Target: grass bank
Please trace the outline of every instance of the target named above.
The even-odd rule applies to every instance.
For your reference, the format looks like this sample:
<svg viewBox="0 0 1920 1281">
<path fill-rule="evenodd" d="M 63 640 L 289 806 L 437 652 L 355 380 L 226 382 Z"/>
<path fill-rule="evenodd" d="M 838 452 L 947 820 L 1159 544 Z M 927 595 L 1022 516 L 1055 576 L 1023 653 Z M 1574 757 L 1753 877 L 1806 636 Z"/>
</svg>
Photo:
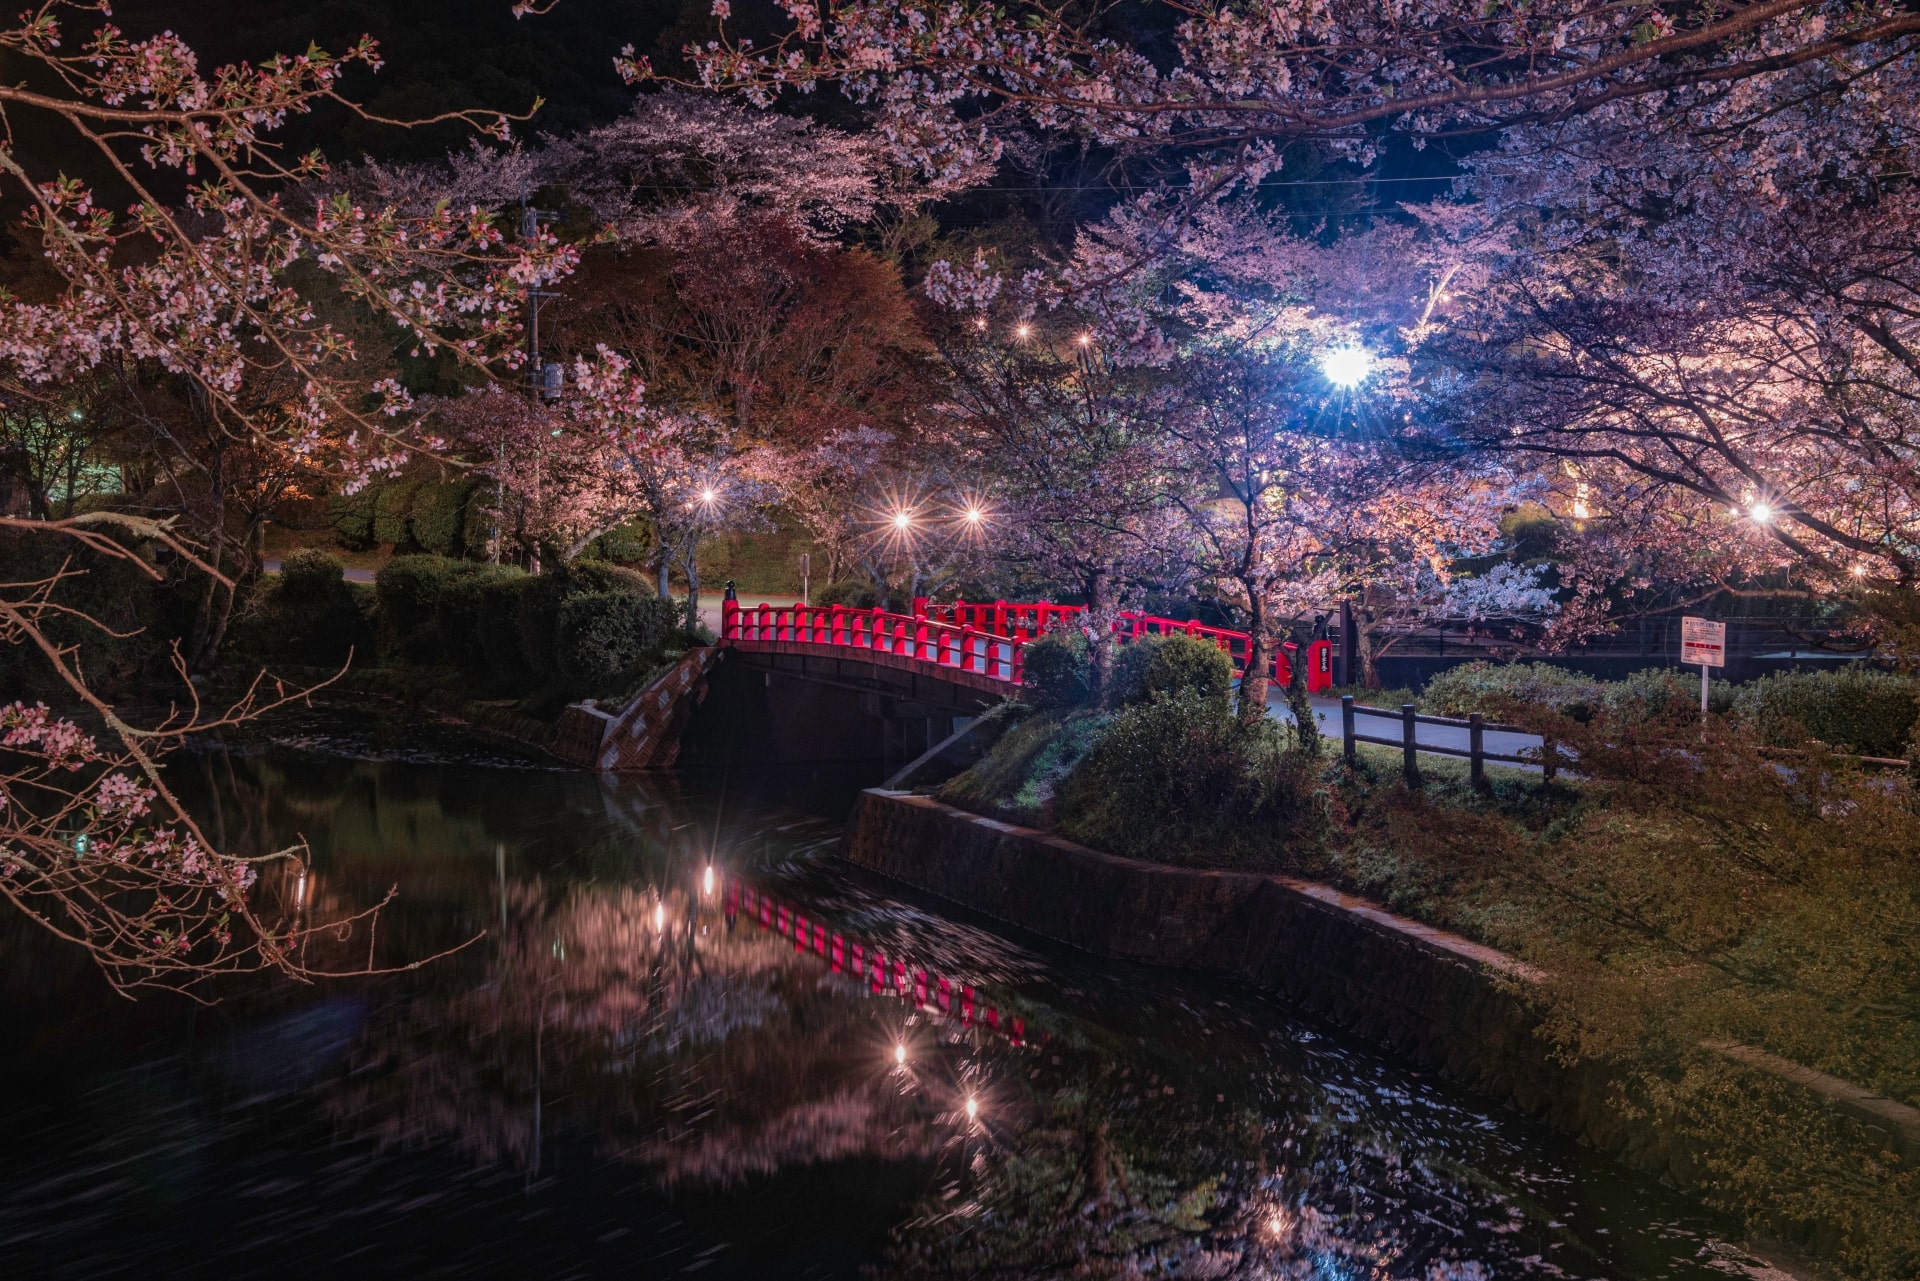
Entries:
<svg viewBox="0 0 1920 1281">
<path fill-rule="evenodd" d="M 1730 692 L 1703 727 L 1696 708 L 1649 679 L 1583 693 L 1580 699 L 1489 696 L 1474 709 L 1549 731 L 1579 754 L 1583 778 L 1545 781 L 1538 774 L 1492 769 L 1486 790 L 1471 787 L 1463 763 L 1423 757 L 1424 788 L 1404 785 L 1397 751 L 1365 749 L 1353 770 L 1329 755 L 1310 759 L 1272 722 L 1242 726 L 1204 675 L 1158 685 L 1123 675 L 1101 707 L 1042 692 L 1040 707 L 1000 712 L 1013 723 L 984 760 L 938 789 L 946 803 L 1057 832 L 1111 853 L 1175 864 L 1279 872 L 1328 882 L 1519 956 L 1550 976 L 1537 993 L 1546 1032 L 1563 1058 L 1606 1062 L 1621 1083 L 1618 1107 L 1682 1137 L 1705 1158 L 1687 1182 L 1708 1203 L 1743 1216 L 1755 1231 L 1793 1239 L 1829 1258 L 1844 1275 L 1887 1281 L 1920 1275 L 1920 1171 L 1892 1156 L 1860 1123 L 1704 1045 L 1748 1045 L 1911 1105 L 1920 1105 L 1920 823 L 1911 782 L 1898 772 L 1869 772 L 1825 746 L 1843 731 L 1886 752 L 1890 733 L 1911 734 L 1912 689 L 1895 678 L 1862 672 L 1817 687 L 1798 677 Z M 1826 740 L 1806 727 L 1822 717 Z"/>
</svg>

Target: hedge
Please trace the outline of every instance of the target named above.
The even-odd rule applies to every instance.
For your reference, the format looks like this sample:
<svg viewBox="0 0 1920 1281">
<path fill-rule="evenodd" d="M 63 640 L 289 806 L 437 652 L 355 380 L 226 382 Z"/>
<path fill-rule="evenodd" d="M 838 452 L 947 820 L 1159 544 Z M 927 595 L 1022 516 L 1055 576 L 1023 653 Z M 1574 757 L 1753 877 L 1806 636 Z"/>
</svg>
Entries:
<svg viewBox="0 0 1920 1281">
<path fill-rule="evenodd" d="M 622 676 L 630 676 L 661 652 L 674 629 L 675 613 L 672 604 L 654 596 L 619 590 L 581 592 L 562 601 L 558 611 L 555 646 L 557 675 L 565 692 L 579 696 L 604 692 Z"/>
<path fill-rule="evenodd" d="M 1734 714 L 1771 746 L 1792 746 L 1811 738 L 1842 750 L 1870 756 L 1899 757 L 1906 752 L 1916 721 L 1916 683 L 1912 678 L 1851 663 L 1836 671 L 1778 673 L 1740 687 L 1733 699 Z"/>
<path fill-rule="evenodd" d="M 1590 718 L 1603 699 L 1602 681 L 1547 663 L 1494 664 L 1475 661 L 1443 671 L 1429 681 L 1420 698 L 1426 711 L 1443 716 L 1465 717 L 1477 712 L 1492 718 L 1508 713 L 1515 704 L 1546 706 L 1582 722 Z"/>
<path fill-rule="evenodd" d="M 442 658 L 472 675 L 510 688 L 524 678 L 524 665 L 518 662 L 517 632 L 513 639 L 515 661 L 507 672 L 497 672 L 493 651 L 487 643 L 487 630 L 491 619 L 485 600 L 489 593 L 500 589 L 513 594 L 527 575 L 513 566 L 477 565 L 465 572 L 445 576 L 435 603 L 435 626 Z M 511 619 L 513 606 L 509 606 L 507 617 Z"/>
<path fill-rule="evenodd" d="M 335 496 L 328 501 L 329 520 L 340 546 L 347 551 L 370 551 L 376 544 L 374 533 L 374 518 L 377 489 L 364 489 L 355 494 Z"/>
<path fill-rule="evenodd" d="M 412 545 L 410 522 L 414 497 L 424 483 L 420 479 L 400 478 L 380 487 L 374 498 L 373 539 L 376 544 L 389 545 L 405 550 Z"/>
<path fill-rule="evenodd" d="M 465 549 L 463 534 L 466 507 L 476 485 L 471 479 L 456 479 L 422 483 L 413 494 L 409 518 L 412 543 L 427 552 L 450 557 L 460 556 Z"/>
<path fill-rule="evenodd" d="M 1037 708 L 1056 709 L 1076 707 L 1086 703 L 1090 695 L 1091 670 L 1089 648 L 1084 637 L 1075 630 L 1054 632 L 1026 644 L 1024 651 L 1022 687 L 1028 701 Z"/>
<path fill-rule="evenodd" d="M 427 554 L 396 556 L 376 574 L 375 587 L 379 610 L 379 642 L 383 658 L 429 664 L 441 658 L 437 617 L 439 597 L 451 574 L 478 572 L 480 566 Z"/>
<path fill-rule="evenodd" d="M 1142 703 L 1155 697 L 1185 692 L 1225 706 L 1232 693 L 1234 674 L 1231 658 L 1215 644 L 1182 634 L 1167 636 L 1149 636 L 1121 646 L 1115 657 L 1108 701 L 1117 707 Z"/>
</svg>

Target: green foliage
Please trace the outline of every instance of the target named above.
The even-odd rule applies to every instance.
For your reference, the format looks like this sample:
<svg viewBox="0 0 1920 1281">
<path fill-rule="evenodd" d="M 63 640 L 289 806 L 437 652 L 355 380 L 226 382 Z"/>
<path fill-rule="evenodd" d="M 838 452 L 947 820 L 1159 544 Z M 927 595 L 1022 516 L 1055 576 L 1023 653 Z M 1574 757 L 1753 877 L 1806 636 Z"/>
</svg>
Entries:
<svg viewBox="0 0 1920 1281">
<path fill-rule="evenodd" d="M 1016 720 L 981 760 L 943 785 L 937 795 L 949 803 L 1024 824 L 1043 826 L 1053 821 L 1053 802 L 1059 785 L 1084 756 L 1106 724 L 1105 715 L 1083 712 L 1065 716 L 1044 712 L 1036 713 L 1017 703 L 1001 714 Z"/>
<path fill-rule="evenodd" d="M 1475 661 L 1445 670 L 1428 682 L 1420 700 L 1426 712 L 1460 718 L 1476 712 L 1493 719 L 1511 713 L 1518 706 L 1544 707 L 1580 721 L 1589 719 L 1602 700 L 1602 682 L 1545 662 L 1495 664 Z"/>
<path fill-rule="evenodd" d="M 475 558 L 483 558 L 489 555 L 489 542 L 494 532 L 493 492 L 491 486 L 483 482 L 476 485 L 468 496 L 463 510 L 460 542 L 465 555 Z"/>
<path fill-rule="evenodd" d="M 435 625 L 442 657 L 469 674 L 512 688 L 524 674 L 518 660 L 517 632 L 510 636 L 514 663 L 505 673 L 496 671 L 492 651 L 488 644 L 488 629 L 494 613 L 486 608 L 487 593 L 499 588 L 511 594 L 526 576 L 517 566 L 477 566 L 469 572 L 448 576 L 443 582 L 435 607 Z M 510 623 L 514 611 L 510 608 L 505 612 Z"/>
<path fill-rule="evenodd" d="M 1060 831 L 1109 852 L 1159 861 L 1215 865 L 1243 863 L 1264 855 L 1269 863 L 1286 859 L 1290 844 L 1308 839 L 1315 810 L 1309 764 L 1287 749 L 1282 729 L 1269 719 L 1248 726 L 1229 714 L 1225 700 L 1187 690 L 1128 707 L 1114 715 L 1102 736 L 1060 789 Z"/>
<path fill-rule="evenodd" d="M 1027 643 L 1024 650 L 1022 688 L 1027 701 L 1037 708 L 1062 709 L 1084 705 L 1091 694 L 1091 657 L 1086 639 L 1076 630 L 1061 630 Z"/>
<path fill-rule="evenodd" d="M 329 520 L 339 546 L 348 551 L 367 551 L 377 546 L 374 531 L 375 507 L 378 489 L 370 487 L 351 495 L 334 496 L 328 500 L 328 512 Z"/>
<path fill-rule="evenodd" d="M 283 591 L 291 598 L 300 599 L 320 598 L 331 593 L 336 586 L 344 583 L 344 567 L 337 558 L 319 549 L 303 548 L 289 553 L 281 563 L 281 583 Z"/>
<path fill-rule="evenodd" d="M 1916 681 L 1911 677 L 1874 670 L 1852 662 L 1838 671 L 1778 673 L 1740 687 L 1732 702 L 1739 720 L 1768 744 L 1777 747 L 1797 746 L 1811 737 L 1841 750 L 1872 756 L 1895 757 L 1905 753 L 1916 719 Z"/>
<path fill-rule="evenodd" d="M 1119 706 L 1143 703 L 1159 696 L 1190 692 L 1206 700 L 1216 700 L 1223 708 L 1232 695 L 1234 671 L 1230 657 L 1215 644 L 1178 633 L 1170 636 L 1149 636 L 1120 647 L 1116 655 L 1107 700 L 1110 705 Z"/>
<path fill-rule="evenodd" d="M 879 598 L 871 582 L 864 578 L 847 578 L 828 584 L 813 591 L 811 603 L 820 606 L 842 605 L 850 608 L 869 609 L 877 606 Z"/>
<path fill-rule="evenodd" d="M 335 557 L 316 549 L 299 549 L 285 557 L 278 581 L 264 581 L 246 618 L 236 623 L 235 638 L 240 647 L 262 657 L 313 666 L 338 667 L 353 658 L 364 660 L 371 655 L 371 633 L 355 595 L 344 580 L 343 567 Z"/>
<path fill-rule="evenodd" d="M 378 605 L 379 643 L 383 659 L 429 664 L 441 658 L 437 618 L 439 596 L 451 575 L 473 572 L 477 567 L 432 554 L 396 556 L 376 574 L 375 588 Z"/>
<path fill-rule="evenodd" d="M 630 678 L 657 657 L 674 631 L 675 613 L 671 603 L 654 596 L 619 590 L 599 590 L 572 595 L 562 602 L 557 615 L 555 652 L 558 679 L 569 694 L 576 696 L 607 692 L 624 677 Z"/>
<path fill-rule="evenodd" d="M 1699 679 L 1697 673 L 1671 668 L 1646 668 L 1632 673 L 1623 680 L 1602 685 L 1602 703 L 1608 713 L 1617 719 L 1633 722 L 1679 718 L 1690 714 L 1697 716 L 1699 707 Z M 1714 680 L 1709 683 L 1708 706 L 1710 712 L 1723 715 L 1732 708 L 1735 688 L 1725 680 Z"/>
<path fill-rule="evenodd" d="M 374 497 L 372 535 L 374 544 L 389 545 L 404 550 L 414 545 L 410 525 L 415 496 L 424 483 L 420 479 L 402 477 L 382 486 Z"/>
<path fill-rule="evenodd" d="M 533 587 L 536 580 L 516 569 L 503 573 L 488 572 L 475 577 L 479 580 L 478 621 L 478 643 L 485 660 L 486 670 L 494 686 L 503 689 L 526 688 L 534 678 L 521 642 L 520 620 L 523 598 Z"/>
<path fill-rule="evenodd" d="M 475 486 L 471 480 L 460 479 L 423 482 L 413 496 L 410 519 L 411 541 L 425 552 L 450 557 L 460 556 L 464 549 L 463 535 L 466 507 Z"/>
<path fill-rule="evenodd" d="M 166 669 L 174 624 L 168 617 L 169 595 L 182 596 L 205 585 L 205 579 L 196 573 L 160 586 L 139 566 L 117 556 L 98 553 L 67 539 L 0 529 L 0 575 L 15 582 L 43 581 L 65 571 L 71 574 L 52 591 L 51 602 L 58 608 L 43 615 L 43 632 L 55 645 L 80 647 L 75 659 L 95 689 L 116 695 L 146 683 L 146 678 Z M 0 645 L 0 702 L 24 693 L 61 699 L 69 693 L 37 650 L 23 643 Z M 129 537 L 109 534 L 131 548 L 138 545 Z"/>
<path fill-rule="evenodd" d="M 646 562 L 652 549 L 652 535 L 646 522 L 636 520 L 621 524 L 601 535 L 592 542 L 589 549 L 594 558 L 610 562 L 632 564 Z"/>
</svg>

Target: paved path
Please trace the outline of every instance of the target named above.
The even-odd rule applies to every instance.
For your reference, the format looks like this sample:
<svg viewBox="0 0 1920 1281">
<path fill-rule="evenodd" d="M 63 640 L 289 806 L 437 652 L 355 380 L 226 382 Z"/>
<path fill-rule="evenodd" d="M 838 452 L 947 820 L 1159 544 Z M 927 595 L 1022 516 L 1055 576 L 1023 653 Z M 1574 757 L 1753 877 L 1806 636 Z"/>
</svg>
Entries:
<svg viewBox="0 0 1920 1281">
<path fill-rule="evenodd" d="M 1416 729 L 1416 743 L 1422 747 L 1433 746 L 1455 748 L 1463 753 L 1469 748 L 1470 732 L 1465 726 L 1419 724 Z M 1538 735 L 1490 730 L 1483 734 L 1484 750 L 1498 754 L 1517 754 L 1526 749 L 1538 749 L 1542 743 Z M 1402 741 L 1403 725 L 1398 713 L 1388 716 L 1356 712 L 1355 726 L 1357 734 Z M 1338 700 L 1315 697 L 1312 701 L 1322 735 L 1336 743 L 1342 738 L 1341 706 Z M 1293 716 L 1281 690 L 1270 688 L 1268 693 L 1269 715 L 1291 724 Z M 1523 765 L 1516 768 L 1539 769 L 1538 765 Z M 1503 766 L 1513 767 L 1511 762 L 1497 762 Z"/>
</svg>

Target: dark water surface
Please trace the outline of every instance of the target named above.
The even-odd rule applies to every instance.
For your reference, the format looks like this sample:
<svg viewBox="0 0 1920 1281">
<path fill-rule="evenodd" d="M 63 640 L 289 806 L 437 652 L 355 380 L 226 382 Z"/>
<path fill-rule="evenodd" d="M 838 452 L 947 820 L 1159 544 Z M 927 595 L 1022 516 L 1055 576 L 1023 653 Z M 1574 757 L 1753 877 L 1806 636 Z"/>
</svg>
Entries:
<svg viewBox="0 0 1920 1281">
<path fill-rule="evenodd" d="M 1403 1069 L 1247 992 L 1035 948 L 853 872 L 832 858 L 838 825 L 732 780 L 613 782 L 475 754 L 427 726 L 384 727 L 319 715 L 257 742 L 180 758 L 173 773 L 228 849 L 253 853 L 305 837 L 315 855 L 311 884 L 273 887 L 322 914 L 399 893 L 382 918 L 375 956 L 392 964 L 478 941 L 415 971 L 309 988 L 282 981 L 234 987 L 211 1009 L 162 995 L 124 1003 L 81 960 L 11 921 L 1 927 L 0 1277 L 124 1276 L 889 1277 L 1705 1278 L 1764 1274 L 1718 1238 L 1724 1229 L 1663 1190 L 1432 1079 Z M 365 931 L 330 945 L 343 960 L 367 955 Z"/>
</svg>

